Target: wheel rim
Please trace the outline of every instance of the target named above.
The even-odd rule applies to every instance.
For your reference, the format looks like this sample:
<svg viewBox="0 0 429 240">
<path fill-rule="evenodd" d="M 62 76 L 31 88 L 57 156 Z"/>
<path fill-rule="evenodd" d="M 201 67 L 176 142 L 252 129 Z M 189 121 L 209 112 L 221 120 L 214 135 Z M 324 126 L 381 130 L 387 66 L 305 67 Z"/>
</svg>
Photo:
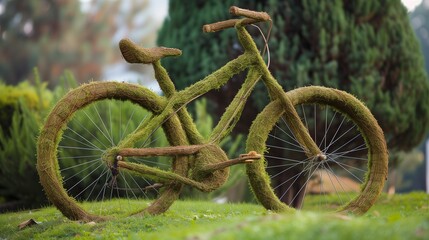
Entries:
<svg viewBox="0 0 429 240">
<path fill-rule="evenodd" d="M 164 98 L 158 96 L 146 88 L 133 84 L 110 82 L 95 82 L 90 84 L 86 84 L 70 92 L 66 95 L 56 104 L 47 118 L 38 139 L 37 160 L 37 168 L 40 181 L 49 200 L 67 217 L 72 220 L 93 221 L 99 221 L 111 218 L 109 217 L 100 216 L 100 212 L 92 210 L 69 195 L 63 185 L 63 178 L 61 173 L 57 155 L 64 153 L 56 151 L 62 139 L 63 130 L 67 130 L 67 124 L 76 112 L 95 102 L 112 99 L 127 101 L 135 103 L 137 108 L 144 108 L 155 113 L 162 110 L 166 103 Z M 145 204 L 140 202 L 140 209 L 144 209 L 141 213 L 159 214 L 167 210 L 178 196 L 181 189 L 181 184 L 169 184 L 164 186 L 158 197 L 151 205 Z M 184 134 L 180 129 L 177 117 L 173 116 L 164 121 L 162 126 L 168 131 L 168 136 L 169 142 L 174 143 L 174 145 L 183 144 Z M 183 158 L 183 161 L 175 161 L 170 162 L 175 173 L 182 175 L 187 174 L 187 160 Z M 153 133 L 159 126 L 152 121 L 147 126 L 153 129 L 143 129 L 147 137 Z M 109 215 L 121 215 L 123 211 L 110 212 Z M 121 204 L 124 206 L 131 205 L 129 201 Z M 82 125 L 87 125 L 89 121 L 83 121 Z M 79 141 L 91 145 L 83 139 Z M 146 139 L 144 135 L 138 139 Z M 103 128 L 102 123 L 98 127 Z M 112 205 L 108 206 L 112 209 Z"/>
<path fill-rule="evenodd" d="M 315 103 L 323 105 L 329 105 L 353 119 L 363 134 L 368 147 L 368 173 L 363 184 L 361 184 L 359 193 L 351 201 L 340 207 L 336 211 L 358 214 L 363 214 L 374 204 L 381 192 L 387 175 L 387 147 L 384 139 L 383 132 L 370 112 L 361 102 L 351 95 L 342 91 L 323 87 L 311 86 L 296 89 L 287 93 L 288 98 L 292 101 L 293 105 L 297 106 L 301 104 L 311 104 Z M 266 161 L 263 157 L 262 161 L 257 161 L 246 166 L 250 184 L 257 199 L 266 208 L 275 211 L 290 211 L 294 210 L 286 204 L 281 202 L 272 189 L 269 174 L 265 171 Z M 258 116 L 252 124 L 249 133 L 247 144 L 247 151 L 255 151 L 264 155 L 267 148 L 266 143 L 269 134 L 284 112 L 281 102 L 278 100 L 269 104 Z"/>
</svg>

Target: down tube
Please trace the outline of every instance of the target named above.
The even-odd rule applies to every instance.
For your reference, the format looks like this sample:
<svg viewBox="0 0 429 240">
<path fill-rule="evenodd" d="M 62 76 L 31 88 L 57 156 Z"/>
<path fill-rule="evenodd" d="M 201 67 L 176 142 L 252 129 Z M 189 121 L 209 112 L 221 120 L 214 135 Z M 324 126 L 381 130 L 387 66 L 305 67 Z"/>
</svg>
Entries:
<svg viewBox="0 0 429 240">
<path fill-rule="evenodd" d="M 241 88 L 230 104 L 227 108 L 225 112 L 222 116 L 218 124 L 213 131 L 209 141 L 219 143 L 224 137 L 230 133 L 235 126 L 239 119 L 249 96 L 258 81 L 261 77 L 261 73 L 254 68 L 250 68 L 245 81 Z"/>
</svg>

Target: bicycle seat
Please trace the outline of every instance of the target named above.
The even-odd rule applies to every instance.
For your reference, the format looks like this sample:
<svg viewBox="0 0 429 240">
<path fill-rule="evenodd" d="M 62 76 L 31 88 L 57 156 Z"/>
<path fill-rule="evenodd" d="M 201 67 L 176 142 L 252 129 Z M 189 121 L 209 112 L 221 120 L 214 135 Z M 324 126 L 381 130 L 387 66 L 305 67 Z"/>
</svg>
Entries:
<svg viewBox="0 0 429 240">
<path fill-rule="evenodd" d="M 119 42 L 119 47 L 122 54 L 125 59 L 128 63 L 139 63 L 150 64 L 155 62 L 165 57 L 172 56 L 180 56 L 182 52 L 178 49 L 174 48 L 159 47 L 147 48 L 140 47 L 129 39 L 125 38 Z"/>
</svg>

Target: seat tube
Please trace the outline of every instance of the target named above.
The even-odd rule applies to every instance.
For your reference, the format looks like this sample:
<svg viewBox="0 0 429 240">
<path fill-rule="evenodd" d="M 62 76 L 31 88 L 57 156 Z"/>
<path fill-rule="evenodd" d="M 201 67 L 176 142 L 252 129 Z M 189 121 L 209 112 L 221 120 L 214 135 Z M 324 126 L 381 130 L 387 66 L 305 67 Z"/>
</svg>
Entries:
<svg viewBox="0 0 429 240">
<path fill-rule="evenodd" d="M 183 125 L 186 132 L 187 137 L 191 144 L 200 144 L 205 140 L 202 136 L 198 131 L 195 125 L 192 121 L 192 119 L 186 108 L 180 108 L 177 113 L 181 124 Z M 163 91 L 167 98 L 169 98 L 177 92 L 175 87 L 165 68 L 161 65 L 160 61 L 155 61 L 153 65 L 155 73 L 155 77 L 159 84 L 162 91 Z"/>
<path fill-rule="evenodd" d="M 161 64 L 160 59 L 152 64 L 155 72 L 155 77 L 159 84 L 162 91 L 163 91 L 167 98 L 171 97 L 175 92 L 176 94 L 176 89 L 173 83 L 166 70 Z"/>
</svg>

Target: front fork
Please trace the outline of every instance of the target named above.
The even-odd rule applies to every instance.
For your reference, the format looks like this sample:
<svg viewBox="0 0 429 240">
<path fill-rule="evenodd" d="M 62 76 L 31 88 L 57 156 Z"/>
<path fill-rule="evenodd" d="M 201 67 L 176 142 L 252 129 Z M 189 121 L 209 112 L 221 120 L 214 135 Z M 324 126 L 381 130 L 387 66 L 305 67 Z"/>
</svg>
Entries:
<svg viewBox="0 0 429 240">
<path fill-rule="evenodd" d="M 306 156 L 310 159 L 313 159 L 319 161 L 323 161 L 327 160 L 327 156 L 322 152 L 310 135 L 309 132 L 301 120 L 291 100 L 284 91 L 280 85 L 274 78 L 269 71 L 267 67 L 261 67 L 262 73 L 263 71 L 262 78 L 269 92 L 270 96 L 272 100 L 278 99 L 280 100 L 284 110 L 285 120 L 291 131 L 299 144 L 305 152 Z M 262 58 L 259 59 L 261 66 L 266 66 L 263 62 Z"/>
<path fill-rule="evenodd" d="M 297 113 L 291 101 L 285 93 L 283 89 L 277 81 L 273 77 L 253 41 L 252 38 L 239 22 L 236 26 L 239 40 L 246 51 L 253 52 L 254 55 L 258 56 L 257 61 L 262 79 L 267 87 L 270 96 L 272 100 L 279 99 L 281 102 L 285 111 L 286 121 L 301 147 L 303 148 L 307 156 L 308 157 L 319 161 L 323 161 L 327 159 L 326 155 L 321 151 L 317 145 L 312 139 Z"/>
<path fill-rule="evenodd" d="M 292 103 L 285 93 L 279 95 L 279 97 L 284 109 L 285 120 L 287 123 L 291 131 L 294 135 L 296 139 L 305 152 L 308 157 L 319 161 L 323 161 L 327 159 L 327 157 L 319 148 L 315 142 L 311 137 L 305 126 L 302 122 L 295 109 Z"/>
</svg>

